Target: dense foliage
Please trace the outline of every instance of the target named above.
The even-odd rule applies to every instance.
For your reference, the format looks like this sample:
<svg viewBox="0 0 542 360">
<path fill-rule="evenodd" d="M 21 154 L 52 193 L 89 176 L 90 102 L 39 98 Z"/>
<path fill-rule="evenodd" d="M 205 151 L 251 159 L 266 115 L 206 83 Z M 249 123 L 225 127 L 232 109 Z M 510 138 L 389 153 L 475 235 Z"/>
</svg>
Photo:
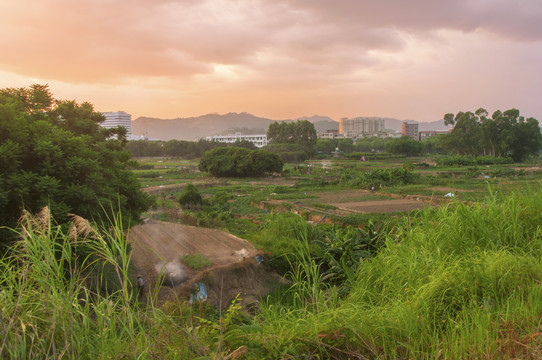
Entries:
<svg viewBox="0 0 542 360">
<path fill-rule="evenodd" d="M 354 183 L 358 186 L 366 187 L 372 189 L 376 189 L 380 190 L 383 186 L 389 186 L 411 184 L 421 176 L 405 166 L 404 168 L 382 169 L 376 168 L 360 174 L 359 178 L 355 179 Z"/>
<path fill-rule="evenodd" d="M 186 184 L 183 188 L 182 192 L 179 196 L 179 204 L 184 208 L 197 208 L 202 205 L 203 199 L 197 187 L 192 184 Z"/>
<path fill-rule="evenodd" d="M 212 141 L 202 140 L 195 141 L 176 140 L 162 141 L 148 141 L 144 140 L 128 141 L 126 148 L 135 157 L 158 157 L 162 156 L 177 157 L 181 157 L 187 159 L 192 159 L 199 158 L 207 151 L 217 147 L 225 147 L 229 146 L 236 147 L 242 147 L 250 149 L 256 149 L 255 145 L 251 142 L 246 140 L 238 141 L 234 143 L 228 144 Z"/>
<path fill-rule="evenodd" d="M 317 142 L 317 132 L 313 124 L 307 120 L 299 120 L 295 122 L 289 122 L 285 121 L 279 122 L 274 122 L 270 124 L 267 132 L 267 136 L 269 144 L 297 144 L 309 157 L 313 155 L 315 151 L 315 146 Z"/>
<path fill-rule="evenodd" d="M 397 139 L 391 139 L 386 142 L 385 146 L 386 152 L 393 154 L 398 154 L 408 156 L 416 156 L 422 153 L 424 147 L 422 142 L 413 139 L 407 136 L 402 137 Z"/>
<path fill-rule="evenodd" d="M 443 145 L 449 151 L 464 155 L 488 155 L 496 157 L 510 157 L 517 162 L 522 161 L 532 155 L 538 154 L 542 146 L 542 137 L 538 121 L 534 118 L 525 119 L 516 108 L 502 112 L 498 110 L 494 112 L 490 118 L 487 110 L 481 108 L 474 112 L 458 112 L 455 116 L 449 113 L 444 116 L 446 125 L 454 125 L 453 131 L 443 137 Z"/>
<path fill-rule="evenodd" d="M 245 148 L 229 147 L 219 147 L 204 153 L 199 165 L 200 170 L 208 172 L 214 176 L 219 177 L 238 177 L 261 176 L 267 173 L 281 173 L 284 163 L 277 155 L 264 150 L 250 150 Z"/>
<path fill-rule="evenodd" d="M 122 128 L 106 129 L 99 126 L 105 118 L 88 103 L 78 104 L 74 101 L 55 100 L 45 85 L 34 85 L 29 88 L 0 90 L 0 217 L 3 225 L 15 226 L 23 208 L 35 212 L 47 205 L 58 222 L 66 222 L 68 213 L 72 213 L 95 220 L 105 213 L 111 216 L 119 210 L 125 221 L 137 221 L 141 212 L 147 209 L 148 199 L 141 191 L 137 179 L 127 168 L 130 162 L 130 154 L 124 150 L 126 129 Z"/>
<path fill-rule="evenodd" d="M 268 151 L 278 155 L 286 163 L 303 163 L 304 161 L 309 159 L 309 155 L 300 144 L 278 143 L 280 144 L 268 144 L 264 149 Z"/>
</svg>

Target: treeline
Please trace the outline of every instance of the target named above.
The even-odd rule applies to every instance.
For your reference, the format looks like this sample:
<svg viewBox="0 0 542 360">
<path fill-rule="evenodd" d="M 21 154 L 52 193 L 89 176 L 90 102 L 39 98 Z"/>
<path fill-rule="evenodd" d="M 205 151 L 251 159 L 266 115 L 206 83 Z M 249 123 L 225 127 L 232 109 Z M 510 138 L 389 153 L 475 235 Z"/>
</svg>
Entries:
<svg viewBox="0 0 542 360">
<path fill-rule="evenodd" d="M 133 157 L 158 157 L 162 156 L 175 157 L 181 157 L 187 159 L 201 158 L 206 151 L 219 147 L 240 147 L 250 149 L 256 149 L 255 145 L 251 142 L 245 140 L 229 144 L 204 140 L 194 141 L 177 140 L 161 141 L 151 141 L 140 140 L 136 141 L 129 141 L 126 147 L 128 151 L 130 151 Z"/>
<path fill-rule="evenodd" d="M 472 155 L 476 156 L 485 155 L 496 157 L 510 157 L 517 162 L 523 161 L 529 156 L 538 154 L 542 145 L 542 137 L 538 121 L 534 118 L 524 118 L 517 109 L 512 109 L 502 112 L 498 110 L 494 112 L 490 118 L 487 110 L 481 108 L 473 112 L 458 112 L 455 116 L 451 113 L 446 114 L 444 118 L 447 125 L 454 125 L 453 131 L 443 139 L 443 147 L 451 152 L 462 155 Z"/>
<path fill-rule="evenodd" d="M 405 135 L 399 138 L 357 138 L 317 139 L 316 132 L 313 124 L 306 120 L 294 122 L 275 122 L 270 125 L 267 133 L 268 145 L 262 149 L 277 154 L 286 163 L 299 163 L 315 157 L 325 157 L 335 154 L 344 155 L 359 153 L 386 153 L 395 155 L 414 156 L 425 154 L 444 155 L 448 154 L 467 155 L 476 157 L 485 156 L 496 158 L 510 158 L 517 162 L 523 161 L 529 157 L 538 154 L 542 146 L 542 138 L 538 121 L 533 118 L 526 119 L 519 115 L 519 110 L 515 109 L 493 112 L 491 119 L 485 109 L 480 109 L 475 112 L 459 112 L 455 115 L 445 114 L 445 125 L 455 125 L 452 132 L 429 137 L 420 142 Z M 239 141 L 233 144 L 227 144 L 202 140 L 193 142 L 189 141 L 171 140 L 166 142 L 162 141 L 131 141 L 126 148 L 136 157 L 151 156 L 162 156 L 181 157 L 189 159 L 201 158 L 206 151 L 219 147 L 241 147 L 254 150 L 255 146 L 250 141 Z"/>
<path fill-rule="evenodd" d="M 310 148 L 297 143 L 271 143 L 261 149 L 278 154 L 285 163 L 299 163 L 319 154 L 332 154 L 337 148 L 340 154 L 365 153 L 380 153 L 387 152 L 392 154 L 409 155 L 416 155 L 424 153 L 445 154 L 442 145 L 431 138 L 421 142 L 405 137 L 398 139 L 387 138 L 389 139 L 373 138 L 357 139 L 356 144 L 351 138 L 339 139 L 320 139 Z M 126 148 L 135 157 L 181 157 L 187 159 L 201 158 L 206 151 L 221 147 L 240 147 L 253 150 L 257 148 L 250 141 L 239 141 L 231 144 L 215 142 L 205 140 L 193 141 L 178 140 L 160 141 L 149 141 L 140 140 L 128 142 Z"/>
<path fill-rule="evenodd" d="M 375 137 L 365 138 L 361 138 L 354 140 L 350 138 L 330 139 L 319 139 L 316 145 L 317 153 L 322 154 L 329 154 L 337 150 L 341 154 L 364 153 L 386 153 L 399 155 L 412 156 L 423 154 L 444 154 L 445 152 L 440 142 L 441 134 L 424 140 L 420 142 L 409 137 L 405 136 L 398 138 L 381 138 Z"/>
</svg>

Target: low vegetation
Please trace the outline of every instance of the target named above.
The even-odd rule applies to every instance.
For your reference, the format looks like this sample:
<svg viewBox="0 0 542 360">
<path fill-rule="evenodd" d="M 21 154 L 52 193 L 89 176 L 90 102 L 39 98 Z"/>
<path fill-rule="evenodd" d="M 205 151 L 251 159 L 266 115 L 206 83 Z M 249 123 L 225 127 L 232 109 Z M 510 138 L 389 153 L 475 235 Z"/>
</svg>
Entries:
<svg viewBox="0 0 542 360">
<path fill-rule="evenodd" d="M 197 270 L 210 266 L 214 263 L 210 260 L 208 258 L 201 254 L 195 254 L 193 255 L 185 255 L 181 256 L 181 261 L 185 264 L 192 269 Z"/>
<path fill-rule="evenodd" d="M 305 358 L 338 359 L 418 359 L 541 358 L 542 200 L 538 154 L 541 140 L 536 119 L 523 119 L 515 109 L 489 116 L 484 110 L 447 116 L 445 120 L 456 127 L 453 132 L 419 143 L 409 139 L 331 139 L 317 141 L 314 126 L 307 121 L 271 125 L 269 152 L 243 142 L 227 147 L 208 142 L 134 142 L 127 145 L 132 153 L 186 157 L 130 161 L 121 129 L 101 130 L 98 124 L 104 119 L 87 104 L 53 100 L 46 86 L 0 90 L 1 164 L 0 213 L 6 215 L 1 230 L 15 240 L 0 256 L 0 358 L 86 359 L 103 358 L 163 359 L 196 358 L 246 359 Z M 285 276 L 289 281 L 248 311 L 240 306 L 242 293 L 225 309 L 177 298 L 164 304 L 152 290 L 142 300 L 131 283 L 136 279 L 124 224 L 137 221 L 150 199 L 139 191 L 138 179 L 155 200 L 145 216 L 192 225 L 225 229 L 252 242 L 260 249 L 265 268 Z M 364 204 L 410 200 L 423 204 L 416 210 L 369 214 L 347 208 Z M 191 272 L 213 266 L 212 261 L 199 253 L 179 258 Z M 17 223 L 22 204 L 34 212 L 46 205 L 35 217 L 25 210 Z M 440 157 L 405 157 L 422 153 L 440 153 Z M 86 215 L 92 222 L 68 212 Z M 534 159 L 520 164 L 511 161 Z M 499 128 L 507 133 L 493 135 Z M 297 164 L 284 164 L 284 158 Z"/>
<path fill-rule="evenodd" d="M 385 233 L 377 234 L 371 231 L 329 229 L 323 240 L 315 240 L 321 230 L 296 219 L 270 219 L 263 233 L 279 249 L 290 248 L 286 255 L 291 285 L 281 293 L 262 300 L 259 311 L 252 317 L 246 317 L 235 301 L 219 319 L 193 311 L 181 303 L 168 304 L 160 308 L 152 306 L 152 298 L 146 311 L 134 298 L 125 241 L 120 228 L 89 230 L 85 238 L 82 232 L 77 239 L 66 235 L 45 216 L 24 218 L 20 241 L 15 252 L 0 261 L 3 337 L 0 356 L 11 358 L 42 357 L 96 358 L 104 357 L 151 358 L 225 357 L 239 349 L 244 349 L 246 358 L 275 358 L 313 356 L 324 358 L 539 358 L 542 344 L 540 336 L 542 253 L 541 218 L 542 195 L 532 189 L 504 196 L 494 194 L 481 204 L 469 205 L 457 202 L 435 209 L 422 211 Z M 120 286 L 116 290 L 95 292 L 89 288 L 89 274 L 84 271 L 95 259 L 111 264 Z M 85 257 L 73 252 L 76 247 L 89 247 L 94 255 Z"/>
</svg>

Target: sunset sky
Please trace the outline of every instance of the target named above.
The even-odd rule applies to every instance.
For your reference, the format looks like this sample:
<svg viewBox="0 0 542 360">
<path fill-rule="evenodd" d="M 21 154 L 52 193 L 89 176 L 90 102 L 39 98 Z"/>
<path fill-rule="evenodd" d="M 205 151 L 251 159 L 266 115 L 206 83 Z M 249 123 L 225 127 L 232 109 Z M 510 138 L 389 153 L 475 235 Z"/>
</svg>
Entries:
<svg viewBox="0 0 542 360">
<path fill-rule="evenodd" d="M 524 116 L 534 117 L 542 122 L 542 0 L 234 0 L 0 0 L 0 87 L 21 87 L 36 83 L 48 83 L 56 98 L 91 102 L 98 111 L 123 110 L 132 114 L 134 119 L 140 116 L 171 118 L 196 116 L 211 113 L 246 112 L 273 119 L 288 119 L 318 114 L 333 117 L 379 116 L 422 121 L 437 121 L 446 113 L 483 107 L 490 111 L 518 108 Z"/>
</svg>

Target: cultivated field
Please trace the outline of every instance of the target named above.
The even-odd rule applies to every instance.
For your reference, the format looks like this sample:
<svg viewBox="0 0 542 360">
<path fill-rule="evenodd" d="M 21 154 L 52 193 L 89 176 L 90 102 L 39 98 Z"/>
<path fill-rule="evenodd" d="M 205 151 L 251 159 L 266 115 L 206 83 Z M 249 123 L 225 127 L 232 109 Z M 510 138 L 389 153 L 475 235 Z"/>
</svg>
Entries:
<svg viewBox="0 0 542 360">
<path fill-rule="evenodd" d="M 428 158 L 368 162 L 337 160 L 316 161 L 300 165 L 287 165 L 283 175 L 251 179 L 237 178 L 222 179 L 211 177 L 197 170 L 197 163 L 174 159 L 140 159 L 144 169 L 135 171 L 144 185 L 144 191 L 156 197 L 156 203 L 145 224 L 130 229 L 130 240 L 134 247 L 134 265 L 150 284 L 155 284 L 162 274 L 166 286 L 160 290 L 159 299 L 163 301 L 181 295 L 188 297 L 195 281 L 211 274 L 215 285 L 210 291 L 210 302 L 217 305 L 222 295 L 224 304 L 239 292 L 245 294 L 246 303 L 269 291 L 268 280 L 275 277 L 256 265 L 254 257 L 259 251 L 252 243 L 230 233 L 254 240 L 270 213 L 293 213 L 301 215 L 309 222 L 365 227 L 369 222 L 376 223 L 377 227 L 420 209 L 436 208 L 450 201 L 475 201 L 487 195 L 491 191 L 510 192 L 539 184 L 540 170 L 537 163 L 486 166 L 477 168 L 455 166 L 439 167 Z M 399 183 L 391 185 L 376 183 L 376 188 L 354 184 L 360 174 L 380 169 L 399 169 L 409 163 L 417 177 L 410 183 Z M 197 186 L 208 205 L 199 211 L 183 210 L 176 200 L 187 182 Z M 212 265 L 195 271 L 181 260 L 182 256 L 199 254 L 210 260 Z M 509 176 L 490 176 L 501 173 Z M 236 275 L 230 273 L 235 267 Z"/>
</svg>

